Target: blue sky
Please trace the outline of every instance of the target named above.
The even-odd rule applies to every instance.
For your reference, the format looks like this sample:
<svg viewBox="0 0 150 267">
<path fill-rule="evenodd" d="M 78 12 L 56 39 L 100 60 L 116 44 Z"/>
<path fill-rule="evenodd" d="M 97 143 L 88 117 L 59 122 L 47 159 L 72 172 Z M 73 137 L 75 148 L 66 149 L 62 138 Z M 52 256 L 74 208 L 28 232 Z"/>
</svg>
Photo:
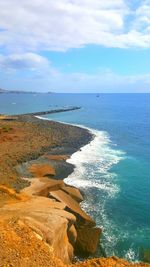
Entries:
<svg viewBox="0 0 150 267">
<path fill-rule="evenodd" d="M 68 73 L 77 72 L 95 73 L 101 71 L 110 70 L 121 75 L 128 75 L 128 74 L 132 75 L 150 73 L 150 49 L 127 49 L 111 48 L 107 48 L 99 46 L 91 45 L 85 46 L 87 47 L 76 49 L 71 49 L 65 53 L 59 52 L 45 52 L 41 54 L 48 58 L 59 71 Z"/>
<path fill-rule="evenodd" d="M 54 1 L 48 0 L 22 0 L 20 4 L 17 0 L 0 0 L 0 87 L 7 89 L 40 91 L 44 92 L 48 91 L 61 92 L 120 92 L 135 92 L 139 93 L 146 92 L 150 92 L 150 0 L 109 0 L 105 1 L 97 0 L 58 0 Z"/>
</svg>

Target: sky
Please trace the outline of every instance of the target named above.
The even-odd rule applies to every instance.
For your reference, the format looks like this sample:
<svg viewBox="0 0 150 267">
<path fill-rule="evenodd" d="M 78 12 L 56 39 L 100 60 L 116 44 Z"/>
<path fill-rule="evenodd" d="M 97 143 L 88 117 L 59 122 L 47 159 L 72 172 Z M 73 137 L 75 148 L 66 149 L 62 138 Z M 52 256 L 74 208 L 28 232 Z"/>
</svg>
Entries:
<svg viewBox="0 0 150 267">
<path fill-rule="evenodd" d="M 0 0 L 0 88 L 12 90 L 21 90 L 43 92 L 85 93 L 150 93 L 150 0 L 54 0 Z"/>
</svg>

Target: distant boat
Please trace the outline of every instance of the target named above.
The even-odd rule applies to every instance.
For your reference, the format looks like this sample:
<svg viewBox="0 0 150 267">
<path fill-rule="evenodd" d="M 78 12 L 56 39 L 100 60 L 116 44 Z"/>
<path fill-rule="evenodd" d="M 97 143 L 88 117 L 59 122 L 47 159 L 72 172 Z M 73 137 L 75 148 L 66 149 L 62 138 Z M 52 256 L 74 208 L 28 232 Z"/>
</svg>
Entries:
<svg viewBox="0 0 150 267">
<path fill-rule="evenodd" d="M 98 95 L 97 93 L 96 97 L 100 97 L 99 93 Z"/>
</svg>

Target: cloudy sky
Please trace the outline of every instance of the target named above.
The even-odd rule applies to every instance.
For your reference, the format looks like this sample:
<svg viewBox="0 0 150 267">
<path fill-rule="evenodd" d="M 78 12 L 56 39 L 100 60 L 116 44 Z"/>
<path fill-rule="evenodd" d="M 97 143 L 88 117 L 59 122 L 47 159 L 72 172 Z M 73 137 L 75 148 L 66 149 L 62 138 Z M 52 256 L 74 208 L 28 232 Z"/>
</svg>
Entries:
<svg viewBox="0 0 150 267">
<path fill-rule="evenodd" d="M 150 0 L 54 0 L 0 0 L 0 87 L 6 89 L 41 91 L 70 92 L 150 92 Z"/>
</svg>

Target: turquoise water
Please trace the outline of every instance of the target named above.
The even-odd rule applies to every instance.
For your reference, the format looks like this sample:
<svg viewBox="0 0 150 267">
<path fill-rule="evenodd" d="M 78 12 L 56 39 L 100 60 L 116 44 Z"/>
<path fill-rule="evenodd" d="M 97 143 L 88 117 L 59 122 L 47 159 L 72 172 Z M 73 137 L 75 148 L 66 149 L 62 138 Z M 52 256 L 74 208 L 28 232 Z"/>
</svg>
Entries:
<svg viewBox="0 0 150 267">
<path fill-rule="evenodd" d="M 42 94 L 32 95 L 26 95 L 4 94 L 0 96 L 0 113 L 4 112 L 10 114 L 37 111 L 69 106 L 82 106 L 81 110 L 70 112 L 55 114 L 48 116 L 49 119 L 57 120 L 69 123 L 78 124 L 90 128 L 96 137 L 92 142 L 74 154 L 68 161 L 76 165 L 75 172 L 66 179 L 67 183 L 80 187 L 86 194 L 86 198 L 82 205 L 85 210 L 94 217 L 98 225 L 103 228 L 102 244 L 105 249 L 107 255 L 115 255 L 133 260 L 139 260 L 139 251 L 141 247 L 145 247 L 150 248 L 150 94 L 102 94 L 98 97 L 94 94 L 54 94 L 46 95 Z"/>
</svg>

